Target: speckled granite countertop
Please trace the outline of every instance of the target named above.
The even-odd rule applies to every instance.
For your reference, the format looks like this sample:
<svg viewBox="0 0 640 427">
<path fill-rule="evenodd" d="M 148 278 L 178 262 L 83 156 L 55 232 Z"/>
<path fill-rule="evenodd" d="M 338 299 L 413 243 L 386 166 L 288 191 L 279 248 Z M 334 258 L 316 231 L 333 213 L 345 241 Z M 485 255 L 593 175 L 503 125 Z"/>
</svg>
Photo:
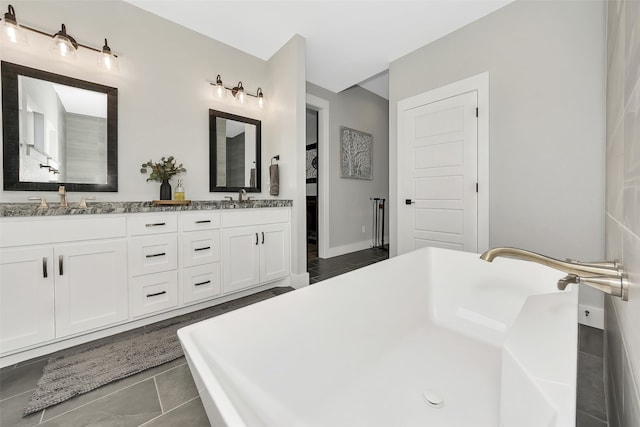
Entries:
<svg viewBox="0 0 640 427">
<path fill-rule="evenodd" d="M 191 205 L 173 206 L 153 206 L 151 202 L 87 202 L 87 208 L 79 208 L 77 202 L 70 203 L 71 207 L 61 208 L 58 203 L 51 203 L 48 208 L 39 208 L 39 203 L 0 203 L 0 217 L 50 216 L 65 215 L 110 214 L 185 211 L 225 209 L 240 209 L 286 207 L 292 207 L 292 200 L 270 199 L 239 202 L 219 201 L 192 201 Z"/>
</svg>

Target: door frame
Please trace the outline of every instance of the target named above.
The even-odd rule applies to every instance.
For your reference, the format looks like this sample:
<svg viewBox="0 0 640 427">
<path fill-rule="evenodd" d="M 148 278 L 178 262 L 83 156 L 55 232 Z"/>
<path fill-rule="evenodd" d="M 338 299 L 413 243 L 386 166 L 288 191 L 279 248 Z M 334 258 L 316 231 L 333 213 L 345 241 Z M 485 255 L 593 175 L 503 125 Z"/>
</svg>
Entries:
<svg viewBox="0 0 640 427">
<path fill-rule="evenodd" d="M 396 163 L 398 174 L 398 178 L 396 182 L 396 190 L 398 210 L 402 208 L 405 197 L 402 179 L 400 172 L 405 168 L 403 164 L 406 144 L 404 140 L 405 116 L 406 111 L 424 105 L 472 91 L 477 91 L 479 112 L 477 123 L 478 128 L 477 163 L 478 184 L 477 225 L 477 252 L 481 253 L 489 249 L 489 125 L 489 73 L 486 72 L 398 101 L 397 106 L 397 139 L 398 143 Z M 401 235 L 400 231 L 401 223 L 397 220 L 395 232 L 399 239 Z"/>
<path fill-rule="evenodd" d="M 306 107 L 318 111 L 318 161 L 319 165 L 317 185 L 318 223 L 318 254 L 319 258 L 327 258 L 329 247 L 329 194 L 329 138 L 330 134 L 329 129 L 329 101 L 310 94 L 306 94 Z"/>
</svg>

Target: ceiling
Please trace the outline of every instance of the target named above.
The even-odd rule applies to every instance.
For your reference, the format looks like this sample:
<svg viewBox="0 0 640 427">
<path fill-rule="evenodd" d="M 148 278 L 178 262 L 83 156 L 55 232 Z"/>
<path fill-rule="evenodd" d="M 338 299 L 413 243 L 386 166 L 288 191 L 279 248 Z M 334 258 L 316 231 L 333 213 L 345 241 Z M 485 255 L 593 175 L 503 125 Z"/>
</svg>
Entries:
<svg viewBox="0 0 640 427">
<path fill-rule="evenodd" d="M 373 92 L 388 98 L 388 67 L 391 62 L 507 4 L 514 0 L 435 0 L 393 1 L 345 0 L 341 1 L 319 0 L 295 0 L 281 1 L 259 0 L 124 0 L 134 5 L 262 59 L 267 60 L 297 33 L 305 38 L 307 51 L 307 80 L 336 93 L 358 84 Z"/>
</svg>

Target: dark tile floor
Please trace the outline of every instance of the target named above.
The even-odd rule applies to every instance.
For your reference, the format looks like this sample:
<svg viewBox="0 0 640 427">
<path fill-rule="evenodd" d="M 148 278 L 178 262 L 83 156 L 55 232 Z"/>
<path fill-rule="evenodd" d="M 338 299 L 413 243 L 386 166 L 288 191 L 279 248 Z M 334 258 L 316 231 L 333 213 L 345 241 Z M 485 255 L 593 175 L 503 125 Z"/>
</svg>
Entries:
<svg viewBox="0 0 640 427">
<path fill-rule="evenodd" d="M 132 427 L 187 426 L 191 427 L 210 426 L 184 357 L 166 364 L 109 384 L 93 391 L 26 417 L 22 417 L 22 412 L 41 374 L 47 358 L 42 358 L 26 362 L 0 370 L 0 426 L 33 426 L 37 425 L 75 427 L 91 425 Z M 577 411 L 576 427 L 607 427 L 604 399 L 603 368 L 603 345 L 602 330 L 580 325 L 579 332 Z M 308 266 L 311 284 L 388 258 L 388 252 L 380 249 L 370 249 L 333 258 L 310 260 Z"/>
<path fill-rule="evenodd" d="M 327 259 L 317 258 L 307 260 L 307 268 L 310 278 L 310 285 L 326 279 L 384 260 L 389 258 L 389 254 L 388 247 L 385 249 L 375 248 L 367 249 Z"/>
<path fill-rule="evenodd" d="M 577 414 L 576 427 L 608 427 L 607 419 L 604 386 L 603 341 L 603 331 L 598 329 L 583 325 L 579 325 L 578 377 L 577 392 Z"/>
</svg>

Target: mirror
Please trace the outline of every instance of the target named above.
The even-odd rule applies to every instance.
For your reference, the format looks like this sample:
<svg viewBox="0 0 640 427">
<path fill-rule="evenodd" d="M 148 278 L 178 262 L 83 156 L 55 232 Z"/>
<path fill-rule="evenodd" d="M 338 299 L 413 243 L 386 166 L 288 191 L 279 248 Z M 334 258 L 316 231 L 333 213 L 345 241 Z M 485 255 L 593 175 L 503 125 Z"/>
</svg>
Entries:
<svg viewBox="0 0 640 427">
<path fill-rule="evenodd" d="M 234 192 L 243 189 L 249 192 L 260 192 L 261 160 L 261 121 L 214 110 L 209 110 L 210 152 L 210 192 Z"/>
<path fill-rule="evenodd" d="M 3 122 L 4 190 L 53 191 L 63 184 L 68 191 L 106 192 L 117 191 L 117 89 L 110 87 L 9 63 L 2 61 L 2 110 Z"/>
</svg>

